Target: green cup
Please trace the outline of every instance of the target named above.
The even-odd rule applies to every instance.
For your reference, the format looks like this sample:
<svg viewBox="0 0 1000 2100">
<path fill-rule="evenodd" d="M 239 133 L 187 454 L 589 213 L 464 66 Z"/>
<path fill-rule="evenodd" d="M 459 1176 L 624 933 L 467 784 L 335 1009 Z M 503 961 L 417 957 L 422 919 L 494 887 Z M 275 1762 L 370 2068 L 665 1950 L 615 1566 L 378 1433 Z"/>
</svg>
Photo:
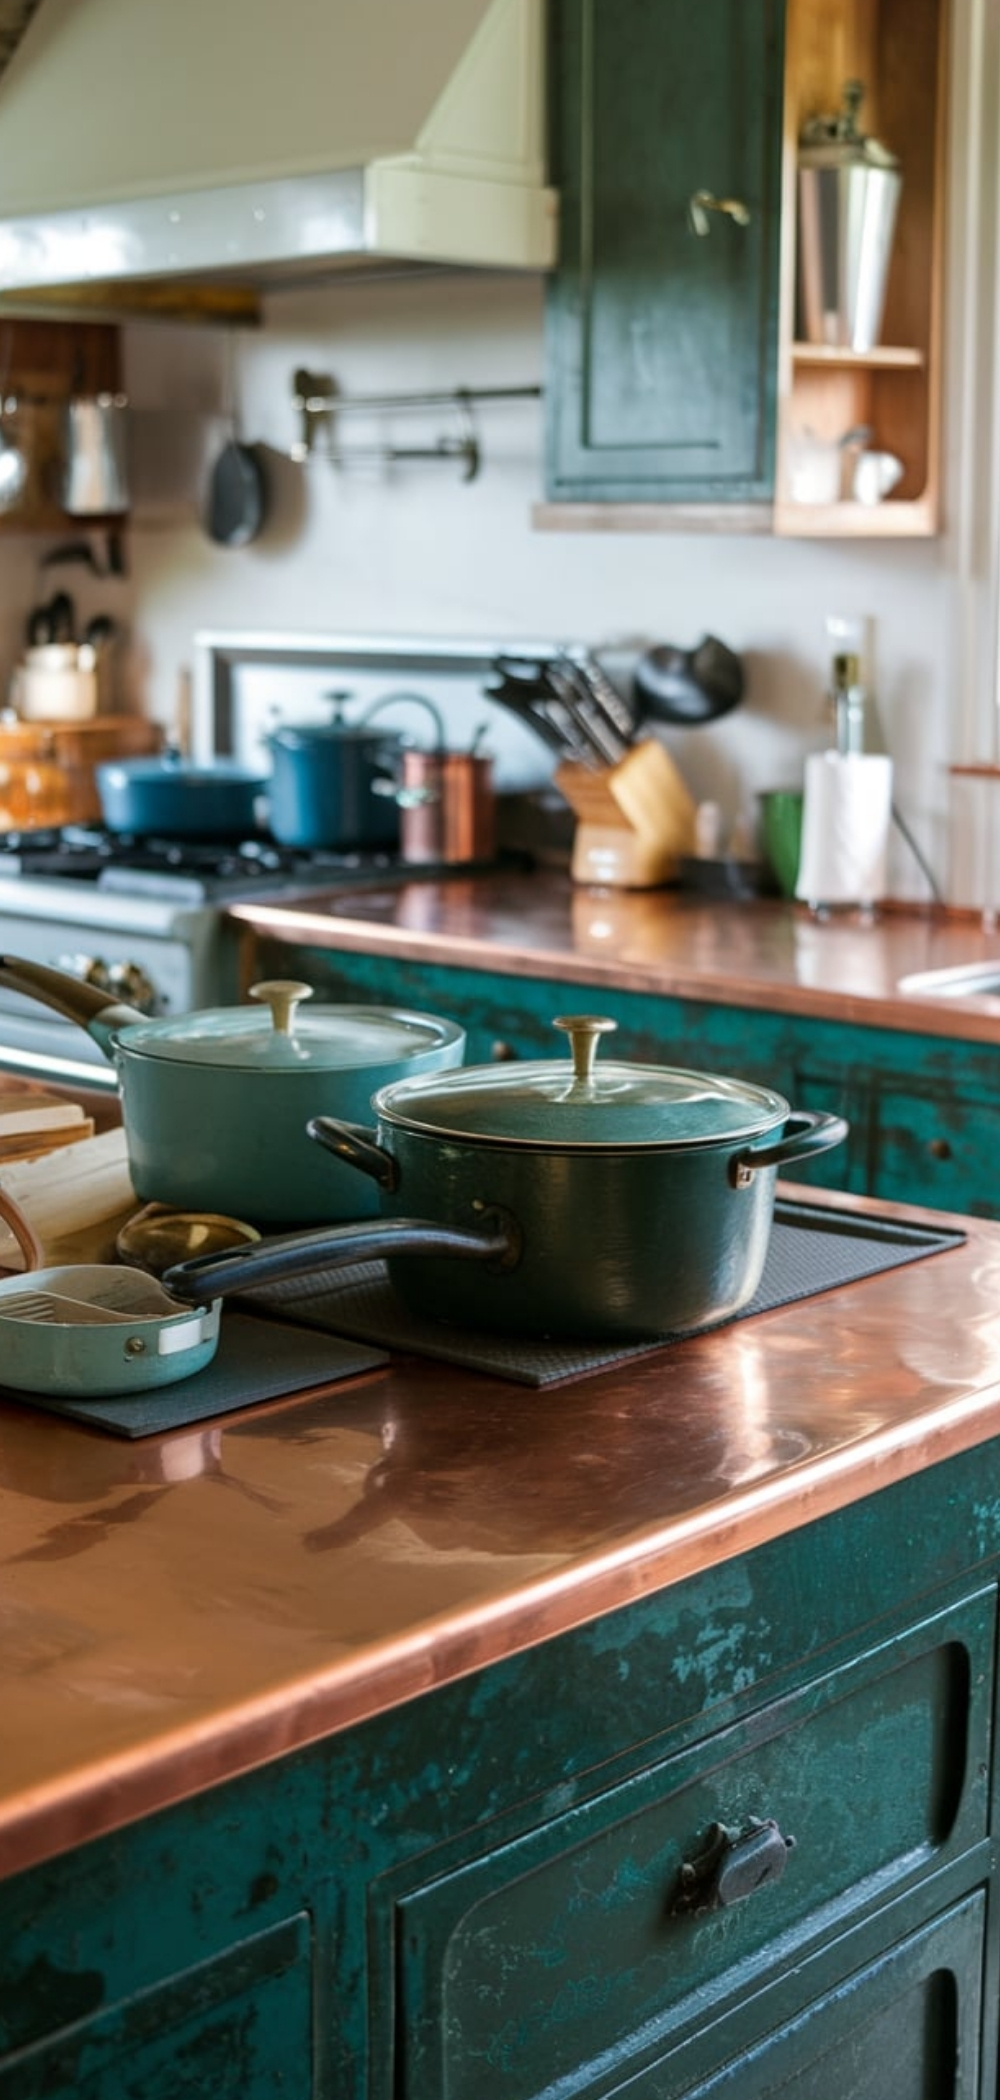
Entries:
<svg viewBox="0 0 1000 2100">
<path fill-rule="evenodd" d="M 782 790 L 764 791 L 759 797 L 761 813 L 760 823 L 762 848 L 783 895 L 787 897 L 794 897 L 799 866 L 804 795 L 802 790 Z"/>
</svg>

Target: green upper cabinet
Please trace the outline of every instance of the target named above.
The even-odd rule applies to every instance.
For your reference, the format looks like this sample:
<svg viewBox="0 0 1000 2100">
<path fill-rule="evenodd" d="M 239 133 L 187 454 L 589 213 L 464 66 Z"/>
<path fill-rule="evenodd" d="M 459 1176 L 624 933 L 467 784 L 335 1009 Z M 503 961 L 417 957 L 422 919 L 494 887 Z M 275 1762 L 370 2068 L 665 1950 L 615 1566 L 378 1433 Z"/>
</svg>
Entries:
<svg viewBox="0 0 1000 2100">
<path fill-rule="evenodd" d="M 561 192 L 561 259 L 550 283 L 546 318 L 547 494 L 550 501 L 751 503 L 770 501 L 774 488 L 784 7 L 781 0 L 703 0 L 689 8 L 670 0 L 553 0 L 553 177 Z"/>
</svg>

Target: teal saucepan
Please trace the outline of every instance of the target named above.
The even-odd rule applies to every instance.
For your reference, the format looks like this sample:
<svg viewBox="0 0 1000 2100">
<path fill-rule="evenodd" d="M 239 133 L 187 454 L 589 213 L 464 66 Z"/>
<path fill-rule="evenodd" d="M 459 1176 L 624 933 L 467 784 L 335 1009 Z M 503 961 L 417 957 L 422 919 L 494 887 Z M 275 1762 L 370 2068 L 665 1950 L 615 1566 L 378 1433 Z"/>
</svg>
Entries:
<svg viewBox="0 0 1000 2100">
<path fill-rule="evenodd" d="M 748 1304 L 760 1282 L 772 1226 L 775 1182 L 780 1168 L 843 1141 L 848 1127 L 838 1116 L 792 1111 L 779 1093 L 741 1080 L 669 1067 L 595 1060 L 598 1037 L 616 1024 L 588 1015 L 555 1022 L 572 1037 L 572 1062 L 554 1059 L 410 1077 L 378 1091 L 375 1129 L 320 1116 L 311 1122 L 311 1135 L 378 1187 L 382 1222 L 329 1233 L 301 1234 L 171 1267 L 164 1280 L 180 1296 L 253 1289 L 268 1280 L 382 1255 L 400 1297 L 418 1311 L 459 1325 L 540 1337 L 634 1340 L 692 1331 L 728 1318 Z"/>
<path fill-rule="evenodd" d="M 450 1020 L 402 1009 L 368 1006 L 306 1005 L 311 987 L 296 981 L 276 980 L 251 987 L 251 1005 L 208 1010 L 174 1018 L 149 1019 L 107 993 L 47 966 L 7 955 L 0 957 L 0 985 L 46 1004 L 85 1027 L 118 1071 L 130 1174 L 137 1197 L 186 1210 L 218 1212 L 267 1226 L 294 1226 L 361 1217 L 378 1209 L 374 1183 L 324 1157 L 307 1135 L 308 1122 L 317 1115 L 351 1119 L 368 1116 L 374 1093 L 397 1079 L 459 1064 L 464 1052 L 465 1030 Z"/>
<path fill-rule="evenodd" d="M 0 1281 L 0 1365 L 4 1384 L 15 1389 L 62 1397 L 97 1397 L 142 1392 L 176 1383 L 202 1370 L 216 1354 L 221 1311 L 218 1301 L 195 1305 L 173 1298 L 153 1279 L 111 1264 L 72 1264 L 47 1267 Z"/>
</svg>

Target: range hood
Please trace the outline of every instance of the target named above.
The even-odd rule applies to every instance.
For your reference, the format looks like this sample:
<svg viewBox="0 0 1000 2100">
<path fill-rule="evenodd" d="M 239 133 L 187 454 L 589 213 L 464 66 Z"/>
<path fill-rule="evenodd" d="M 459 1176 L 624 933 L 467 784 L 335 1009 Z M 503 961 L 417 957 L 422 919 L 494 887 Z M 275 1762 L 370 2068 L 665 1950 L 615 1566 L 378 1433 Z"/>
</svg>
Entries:
<svg viewBox="0 0 1000 2100">
<path fill-rule="evenodd" d="M 545 183 L 544 0 L 269 0 L 41 0 L 0 80 L 0 292 L 5 309 L 41 302 L 90 312 L 135 286 L 177 283 L 267 287 L 313 280 L 350 266 L 404 263 L 543 270 L 556 256 L 556 202 Z"/>
</svg>

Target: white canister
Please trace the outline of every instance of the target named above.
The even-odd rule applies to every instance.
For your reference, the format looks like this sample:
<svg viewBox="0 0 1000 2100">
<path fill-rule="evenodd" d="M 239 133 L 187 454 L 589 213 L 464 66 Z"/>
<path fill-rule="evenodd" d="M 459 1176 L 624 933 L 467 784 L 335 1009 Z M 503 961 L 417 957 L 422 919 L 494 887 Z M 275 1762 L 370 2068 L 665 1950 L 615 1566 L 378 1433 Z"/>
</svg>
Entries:
<svg viewBox="0 0 1000 2100">
<path fill-rule="evenodd" d="M 884 754 L 825 752 L 808 756 L 805 766 L 805 795 L 796 897 L 814 906 L 872 905 L 885 897 L 887 889 L 887 857 L 892 805 L 892 760 Z"/>
<path fill-rule="evenodd" d="M 99 683 L 96 650 L 88 644 L 53 644 L 28 648 L 22 663 L 16 667 L 10 696 L 18 714 L 25 720 L 76 721 L 93 717 L 99 710 Z"/>
</svg>

